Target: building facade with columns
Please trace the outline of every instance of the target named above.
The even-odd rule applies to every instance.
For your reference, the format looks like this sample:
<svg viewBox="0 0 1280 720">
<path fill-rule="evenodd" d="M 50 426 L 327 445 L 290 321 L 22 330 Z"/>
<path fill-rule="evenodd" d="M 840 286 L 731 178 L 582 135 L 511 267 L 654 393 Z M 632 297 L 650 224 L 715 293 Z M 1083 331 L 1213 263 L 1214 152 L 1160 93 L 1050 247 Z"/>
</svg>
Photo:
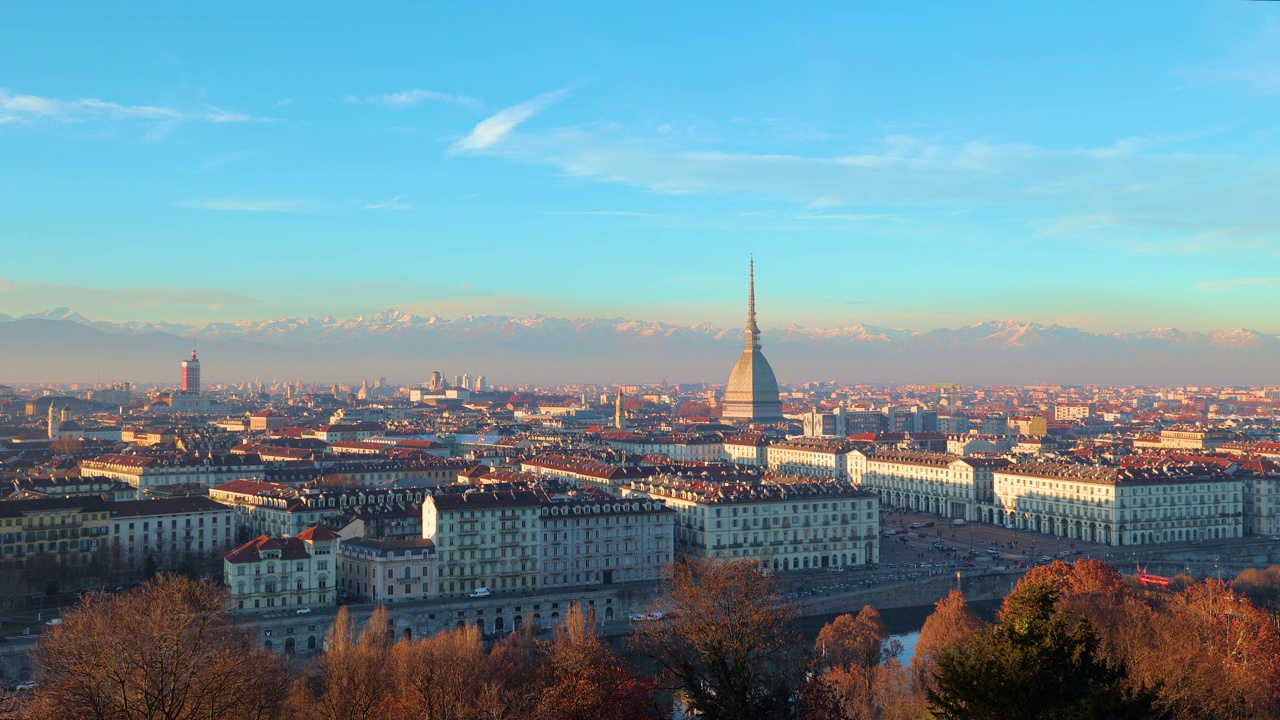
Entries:
<svg viewBox="0 0 1280 720">
<path fill-rule="evenodd" d="M 863 565 L 878 562 L 879 545 L 878 496 L 833 479 L 776 478 L 755 483 L 695 481 L 669 477 L 657 477 L 633 483 L 624 493 L 624 498 L 636 496 L 660 499 L 676 511 L 676 552 L 699 558 L 751 558 L 767 569 L 778 571 Z"/>
</svg>

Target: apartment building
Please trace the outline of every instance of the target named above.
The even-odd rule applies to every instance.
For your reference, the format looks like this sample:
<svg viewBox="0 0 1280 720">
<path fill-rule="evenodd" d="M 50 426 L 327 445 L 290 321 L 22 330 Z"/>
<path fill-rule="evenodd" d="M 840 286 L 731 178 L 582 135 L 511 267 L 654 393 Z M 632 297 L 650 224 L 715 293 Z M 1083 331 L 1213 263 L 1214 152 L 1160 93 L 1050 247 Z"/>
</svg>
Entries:
<svg viewBox="0 0 1280 720">
<path fill-rule="evenodd" d="M 1271 459 L 1242 459 L 1233 474 L 1242 480 L 1244 496 L 1244 533 L 1248 535 L 1280 535 L 1280 464 Z"/>
<path fill-rule="evenodd" d="M 435 596 L 435 547 L 431 540 L 423 538 L 390 539 L 368 538 L 357 538 L 341 541 L 338 550 L 337 566 L 338 588 L 349 596 L 357 596 L 374 603 L 390 603 L 429 599 Z"/>
<path fill-rule="evenodd" d="M 232 508 L 205 497 L 191 497 L 110 502 L 110 542 L 113 554 L 126 568 L 141 569 L 147 556 L 151 556 L 159 568 L 172 569 L 184 560 L 196 560 L 207 554 L 223 555 L 232 549 L 235 533 Z"/>
<path fill-rule="evenodd" d="M 137 489 L 139 500 L 151 488 L 178 484 L 211 487 L 236 479 L 264 479 L 265 466 L 258 456 L 229 454 L 137 455 L 110 454 L 80 462 L 81 475 L 111 478 L 123 481 Z"/>
<path fill-rule="evenodd" d="M 236 548 L 224 556 L 224 581 L 237 611 L 262 612 L 278 608 L 300 609 L 335 603 L 336 554 L 339 543 L 337 535 L 324 527 L 312 527 L 293 537 L 270 537 L 263 535 Z"/>
<path fill-rule="evenodd" d="M 863 489 L 875 492 L 886 505 L 972 521 L 995 522 L 993 472 L 1010 465 L 1005 459 L 969 457 L 935 453 L 885 450 L 853 450 L 848 455 L 848 475 Z"/>
<path fill-rule="evenodd" d="M 845 442 L 810 438 L 799 438 L 771 445 L 766 449 L 767 469 L 774 473 L 812 477 L 833 478 L 845 480 L 849 477 L 846 468 L 846 456 L 854 446 Z"/>
<path fill-rule="evenodd" d="M 542 587 L 555 587 L 659 580 L 663 565 L 672 561 L 674 553 L 674 529 L 676 512 L 659 499 L 630 497 L 618 499 L 596 490 L 569 495 L 550 496 L 539 509 Z"/>
<path fill-rule="evenodd" d="M 663 501 L 677 512 L 675 541 L 677 552 L 700 558 L 751 558 L 766 568 L 778 571 L 851 566 L 878 562 L 879 546 L 878 497 L 839 480 L 779 477 L 755 483 L 717 483 L 662 476 L 634 483 L 624 493 L 624 499 L 639 496 Z"/>
<path fill-rule="evenodd" d="M 728 436 L 722 442 L 722 459 L 728 462 L 736 464 L 763 467 L 767 465 L 767 456 L 768 442 L 759 432 Z"/>
<path fill-rule="evenodd" d="M 80 496 L 76 497 L 11 500 L 0 502 L 0 557 L 4 560 L 16 560 L 21 564 L 32 555 L 47 553 L 54 554 L 60 563 L 67 565 L 83 565 L 88 563 L 105 543 L 109 530 L 108 526 L 109 510 L 106 502 L 101 496 Z"/>
<path fill-rule="evenodd" d="M 994 493 L 1004 524 L 1029 531 L 1119 546 L 1241 537 L 1243 530 L 1243 479 L 1226 474 L 1214 466 L 1119 467 L 1043 462 L 1030 462 L 1006 467 L 994 473 Z"/>
<path fill-rule="evenodd" d="M 540 512 L 546 495 L 525 489 L 497 492 L 468 491 L 463 493 L 443 493 L 427 497 L 423 504 L 423 536 L 435 544 L 438 596 L 445 597 L 465 595 L 478 588 L 486 587 L 495 591 L 525 589 L 533 590 L 539 588 Z"/>
<path fill-rule="evenodd" d="M 272 536 L 295 535 L 325 518 L 342 514 L 357 507 L 372 508 L 383 508 L 389 511 L 409 505 L 420 505 L 430 492 L 428 488 L 394 488 L 380 489 L 358 488 L 338 488 L 317 486 L 297 487 L 251 480 L 235 480 L 210 489 L 209 498 L 234 507 L 236 523 L 252 534 Z"/>
<path fill-rule="evenodd" d="M 637 466 L 621 466 L 604 463 L 585 458 L 578 458 L 559 455 L 539 455 L 519 463 L 521 471 L 547 477 L 553 477 L 565 480 L 575 485 L 592 487 L 614 495 L 620 494 L 620 489 L 634 480 L 650 476 L 655 472 L 654 468 Z"/>
</svg>

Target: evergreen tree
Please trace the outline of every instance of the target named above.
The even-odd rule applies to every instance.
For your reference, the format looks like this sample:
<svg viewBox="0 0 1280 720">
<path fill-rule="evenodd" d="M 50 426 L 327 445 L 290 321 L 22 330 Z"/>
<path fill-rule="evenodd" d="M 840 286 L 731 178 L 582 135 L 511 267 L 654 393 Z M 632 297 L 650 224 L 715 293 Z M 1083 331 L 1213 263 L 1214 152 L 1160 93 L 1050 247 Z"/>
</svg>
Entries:
<svg viewBox="0 0 1280 720">
<path fill-rule="evenodd" d="M 1149 688 L 1133 689 L 1123 666 L 1112 666 L 1097 658 L 1098 639 L 1088 620 L 1054 608 L 1059 594 L 1053 578 L 1027 579 L 1006 600 L 1000 624 L 976 634 L 966 648 L 946 647 L 937 660 L 933 686 L 926 691 L 934 717 L 952 720 L 1087 720 L 1111 718 L 1141 719 L 1163 717 L 1154 707 L 1155 695 Z"/>
</svg>

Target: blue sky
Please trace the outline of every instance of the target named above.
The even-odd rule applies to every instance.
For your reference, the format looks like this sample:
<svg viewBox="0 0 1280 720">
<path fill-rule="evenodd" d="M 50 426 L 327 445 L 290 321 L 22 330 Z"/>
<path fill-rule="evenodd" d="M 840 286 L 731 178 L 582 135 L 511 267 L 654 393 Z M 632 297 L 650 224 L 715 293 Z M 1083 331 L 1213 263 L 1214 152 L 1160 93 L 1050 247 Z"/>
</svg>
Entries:
<svg viewBox="0 0 1280 720">
<path fill-rule="evenodd" d="M 635 317 L 685 323 L 740 324 L 748 253 L 757 256 L 761 325 L 841 326 L 862 323 L 921 329 L 1008 318 L 1115 331 L 1159 327 L 1280 329 L 1280 3 L 1217 1 L 1149 3 L 812 3 L 798 10 L 771 3 L 647 3 L 628 10 L 614 3 L 294 4 L 9 3 L 0 27 L 0 311 L 15 315 L 63 304 L 100 319 L 191 321 L 373 313 L 386 308 L 449 316 L 489 313 Z"/>
</svg>

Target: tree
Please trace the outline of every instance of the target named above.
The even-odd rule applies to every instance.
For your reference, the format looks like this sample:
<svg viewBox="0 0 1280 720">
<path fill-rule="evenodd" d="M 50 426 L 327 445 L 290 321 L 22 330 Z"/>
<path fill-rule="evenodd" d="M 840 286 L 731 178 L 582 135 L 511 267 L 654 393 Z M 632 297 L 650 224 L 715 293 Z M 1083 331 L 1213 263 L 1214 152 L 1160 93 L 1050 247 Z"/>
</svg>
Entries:
<svg viewBox="0 0 1280 720">
<path fill-rule="evenodd" d="M 1101 718 L 1154 718 L 1162 716 L 1155 708 L 1155 694 L 1147 688 L 1132 689 L 1123 666 L 1108 665 L 1096 657 L 1098 640 L 1088 620 L 1055 608 L 1060 595 L 1053 578 L 1039 577 L 1022 580 L 1005 602 L 1000 624 L 977 633 L 965 648 L 946 647 L 938 658 L 933 684 L 926 692 L 932 713 L 938 718 L 960 720 L 995 720 Z"/>
<path fill-rule="evenodd" d="M 1273 619 L 1239 595 L 1212 579 L 1208 579 L 1170 597 L 1164 603 L 1164 610 L 1156 615 L 1149 646 L 1136 664 L 1134 674 L 1150 683 L 1159 683 L 1160 703 L 1178 717 L 1210 717 L 1223 720 L 1248 720 L 1280 717 L 1280 633 Z"/>
<path fill-rule="evenodd" d="M 820 665 L 847 667 L 852 665 L 864 669 L 870 669 L 896 658 L 901 652 L 901 645 L 895 641 L 891 642 L 889 632 L 878 611 L 866 604 L 857 616 L 846 614 L 839 616 L 820 630 L 814 646 Z"/>
<path fill-rule="evenodd" d="M 130 594 L 85 596 L 78 607 L 63 614 L 62 623 L 40 638 L 32 652 L 38 683 L 29 711 L 30 720 L 73 718 L 88 720 L 229 720 L 234 719 L 265 720 L 278 715 L 287 687 L 287 672 L 273 653 L 256 648 L 250 633 L 228 620 L 222 591 L 213 583 L 163 575 Z"/>
<path fill-rule="evenodd" d="M 340 608 L 326 637 L 326 652 L 319 660 L 317 677 L 295 683 L 291 704 L 296 717 L 318 717 L 324 720 L 356 720 L 374 716 L 376 710 L 384 700 L 389 650 L 389 621 L 385 606 L 379 605 L 361 631 L 345 606 Z"/>
<path fill-rule="evenodd" d="M 544 647 L 551 674 L 550 683 L 543 690 L 534 715 L 539 720 L 627 720 L 655 715 L 656 708 L 652 699 L 653 682 L 635 678 L 619 666 L 613 654 L 596 636 L 594 622 L 583 613 L 578 603 L 573 603 L 562 622 L 555 626 L 555 641 Z"/>
<path fill-rule="evenodd" d="M 401 641 L 391 648 L 389 667 L 391 695 L 385 717 L 395 720 L 458 720 L 516 718 L 531 717 L 542 677 L 533 661 L 533 641 L 529 635 L 515 634 L 496 644 L 491 652 L 486 653 L 480 631 L 475 625 L 469 625 L 414 642 Z"/>
<path fill-rule="evenodd" d="M 754 562 L 747 560 L 688 559 L 670 566 L 667 572 L 667 602 L 659 608 L 665 612 L 664 619 L 643 624 L 633 638 L 635 649 L 658 665 L 665 688 L 678 694 L 692 713 L 708 720 L 746 720 L 787 716 L 793 695 L 803 669 L 797 640 L 789 624 L 796 616 L 796 607 L 781 597 L 775 578 L 763 574 Z"/>
<path fill-rule="evenodd" d="M 814 646 L 817 666 L 822 669 L 806 686 L 803 693 L 806 715 L 817 718 L 856 718 L 860 720 L 882 720 L 886 718 L 915 718 L 923 709 L 923 704 L 911 687 L 910 676 L 896 661 L 902 650 L 901 644 L 890 638 L 889 631 L 878 612 L 870 606 L 865 606 L 856 617 L 848 614 L 839 616 L 820 630 Z"/>
<path fill-rule="evenodd" d="M 912 672 L 917 684 L 922 690 L 929 685 L 939 657 L 944 649 L 951 647 L 963 649 L 969 641 L 983 626 L 982 621 L 969 609 L 964 595 L 958 590 L 951 590 L 947 597 L 937 602 L 934 610 L 923 624 L 911 663 Z"/>
</svg>

